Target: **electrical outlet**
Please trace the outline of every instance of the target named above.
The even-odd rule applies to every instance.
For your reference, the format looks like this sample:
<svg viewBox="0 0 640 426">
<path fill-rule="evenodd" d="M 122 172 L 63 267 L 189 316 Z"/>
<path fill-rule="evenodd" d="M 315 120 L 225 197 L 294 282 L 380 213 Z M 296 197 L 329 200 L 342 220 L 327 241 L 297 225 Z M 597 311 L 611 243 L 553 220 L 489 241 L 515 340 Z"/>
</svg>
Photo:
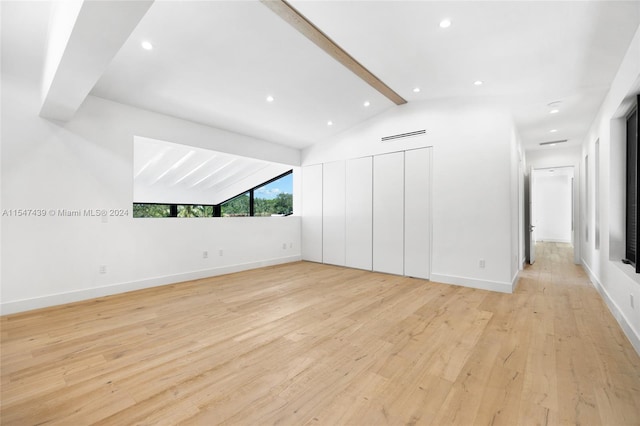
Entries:
<svg viewBox="0 0 640 426">
<path fill-rule="evenodd" d="M 291 249 L 293 246 L 292 242 L 289 243 L 289 248 Z"/>
<path fill-rule="evenodd" d="M 283 250 L 287 248 L 287 244 L 285 242 L 284 244 L 283 242 L 282 247 Z"/>
<path fill-rule="evenodd" d="M 479 268 L 484 269 L 485 267 L 485 261 L 484 259 L 480 259 L 479 262 Z"/>
<path fill-rule="evenodd" d="M 221 248 L 219 251 L 219 256 L 223 256 L 223 251 Z"/>
<path fill-rule="evenodd" d="M 629 295 L 630 301 L 630 305 L 632 309 L 635 309 L 634 302 L 634 298 L 633 294 L 631 294 Z"/>
<path fill-rule="evenodd" d="M 202 255 L 203 259 L 207 259 L 208 257 L 208 251 L 204 250 Z"/>
<path fill-rule="evenodd" d="M 99 268 L 99 273 L 101 274 L 105 274 L 107 273 L 107 269 L 106 265 L 100 265 Z"/>
</svg>

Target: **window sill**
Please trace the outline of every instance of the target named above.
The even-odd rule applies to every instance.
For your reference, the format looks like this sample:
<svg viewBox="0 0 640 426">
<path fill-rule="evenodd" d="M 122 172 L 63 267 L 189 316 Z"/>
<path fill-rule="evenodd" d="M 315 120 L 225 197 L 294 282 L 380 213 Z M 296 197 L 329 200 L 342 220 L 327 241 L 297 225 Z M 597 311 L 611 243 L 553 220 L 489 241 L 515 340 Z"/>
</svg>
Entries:
<svg viewBox="0 0 640 426">
<path fill-rule="evenodd" d="M 636 273 L 633 265 L 624 263 L 620 260 L 610 260 L 611 264 L 634 281 L 640 284 L 640 273 Z"/>
</svg>

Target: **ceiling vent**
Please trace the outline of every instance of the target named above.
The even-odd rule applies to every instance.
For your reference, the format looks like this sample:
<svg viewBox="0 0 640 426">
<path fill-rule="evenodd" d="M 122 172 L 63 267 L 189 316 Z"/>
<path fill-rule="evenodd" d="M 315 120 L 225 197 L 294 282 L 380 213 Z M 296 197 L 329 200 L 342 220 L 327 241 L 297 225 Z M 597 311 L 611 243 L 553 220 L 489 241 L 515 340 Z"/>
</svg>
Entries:
<svg viewBox="0 0 640 426">
<path fill-rule="evenodd" d="M 382 137 L 381 140 L 383 142 L 391 141 L 393 140 L 405 138 L 422 135 L 426 133 L 425 129 L 406 133 Z"/>
<path fill-rule="evenodd" d="M 568 141 L 567 139 L 563 139 L 565 140 L 560 140 L 544 142 L 539 143 L 540 146 L 551 145 L 559 144 L 560 143 L 564 143 Z"/>
</svg>

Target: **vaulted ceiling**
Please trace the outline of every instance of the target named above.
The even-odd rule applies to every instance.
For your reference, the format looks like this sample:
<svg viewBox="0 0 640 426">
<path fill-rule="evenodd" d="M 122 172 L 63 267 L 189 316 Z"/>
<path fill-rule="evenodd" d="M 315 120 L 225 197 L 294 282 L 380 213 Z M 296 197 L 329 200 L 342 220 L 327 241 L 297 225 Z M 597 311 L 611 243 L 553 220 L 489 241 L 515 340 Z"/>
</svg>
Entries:
<svg viewBox="0 0 640 426">
<path fill-rule="evenodd" d="M 580 143 L 589 127 L 640 22 L 640 2 L 636 1 L 316 1 L 294 0 L 289 3 L 342 48 L 409 103 L 449 98 L 483 97 L 510 107 L 526 148 L 537 148 L 540 142 L 567 138 L 567 145 Z M 88 88 L 92 95 L 302 149 L 393 108 L 399 107 L 318 47 L 260 1 L 147 1 L 138 11 L 139 21 L 126 37 Z M 50 5 L 33 1 L 32 12 L 20 25 L 44 25 L 34 18 L 47 15 L 38 10 Z M 84 30 L 91 31 L 93 18 L 97 33 L 103 14 L 86 20 Z M 3 39 L 3 48 L 17 48 L 28 43 L 17 39 L 12 44 Z M 46 30 L 32 30 L 34 36 L 46 35 Z M 443 29 L 439 24 L 447 18 L 451 25 Z M 153 45 L 150 51 L 141 46 L 145 41 Z M 109 37 L 103 30 L 96 39 Z M 3 37 L 11 36 L 9 29 L 3 31 Z"/>
</svg>

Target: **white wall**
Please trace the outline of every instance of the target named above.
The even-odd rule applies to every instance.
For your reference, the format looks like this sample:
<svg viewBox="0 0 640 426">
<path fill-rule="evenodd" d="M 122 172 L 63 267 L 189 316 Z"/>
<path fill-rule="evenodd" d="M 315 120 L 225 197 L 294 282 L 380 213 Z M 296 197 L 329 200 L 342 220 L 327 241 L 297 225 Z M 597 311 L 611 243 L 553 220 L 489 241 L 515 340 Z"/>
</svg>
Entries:
<svg viewBox="0 0 640 426">
<path fill-rule="evenodd" d="M 22 58 L 3 56 L 1 129 L 2 209 L 42 209 L 56 212 L 56 217 L 2 217 L 1 307 L 4 314 L 135 289 L 300 259 L 300 217 L 293 216 L 281 218 L 134 219 L 130 216 L 108 217 L 106 222 L 96 217 L 59 217 L 58 209 L 113 209 L 131 212 L 133 185 L 133 137 L 143 136 L 299 166 L 299 151 L 189 122 L 126 106 L 95 97 L 88 97 L 73 119 L 65 124 L 48 121 L 39 117 L 40 86 L 32 71 L 21 65 Z M 294 191 L 300 186 L 299 179 L 294 179 Z M 106 274 L 99 273 L 102 265 L 106 265 Z M 206 249 L 209 258 L 202 258 Z"/>
<path fill-rule="evenodd" d="M 511 116 L 485 99 L 469 99 L 455 101 L 413 102 L 378 116 L 361 125 L 303 151 L 302 164 L 307 165 L 405 150 L 429 146 L 433 146 L 433 240 L 431 280 L 507 292 L 512 292 L 514 282 L 514 267 L 517 271 L 518 248 L 516 231 L 518 219 L 517 188 L 517 167 L 512 166 L 516 141 L 514 137 Z M 426 135 L 388 142 L 380 142 L 382 137 L 426 128 Z M 481 259 L 485 261 L 485 268 L 478 267 Z"/>
<path fill-rule="evenodd" d="M 624 241 L 625 167 L 625 149 L 626 143 L 624 136 L 625 115 L 629 112 L 632 100 L 640 91 L 640 27 L 635 35 L 602 106 L 592 125 L 583 145 L 582 158 L 588 155 L 590 162 L 590 170 L 595 170 L 594 157 L 595 141 L 600 140 L 600 249 L 596 249 L 593 238 L 582 242 L 581 247 L 583 263 L 592 281 L 638 352 L 640 354 L 640 274 L 636 274 L 631 266 L 622 263 Z M 581 185 L 581 197 L 585 197 L 588 190 L 590 200 L 594 199 L 595 189 L 595 173 L 591 173 L 587 186 Z M 587 207 L 588 226 L 592 234 L 595 229 L 595 203 L 591 201 Z M 634 307 L 631 306 L 630 297 L 635 301 Z"/>
</svg>

